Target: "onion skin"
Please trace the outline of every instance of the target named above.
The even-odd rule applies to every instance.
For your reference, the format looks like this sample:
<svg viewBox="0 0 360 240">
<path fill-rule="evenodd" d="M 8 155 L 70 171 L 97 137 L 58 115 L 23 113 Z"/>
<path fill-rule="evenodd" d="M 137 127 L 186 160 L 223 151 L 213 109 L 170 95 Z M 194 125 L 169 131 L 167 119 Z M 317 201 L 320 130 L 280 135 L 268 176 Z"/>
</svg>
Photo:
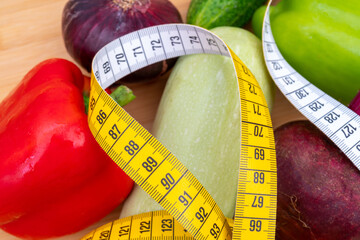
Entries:
<svg viewBox="0 0 360 240">
<path fill-rule="evenodd" d="M 315 236 L 312 233 L 310 228 L 306 223 L 302 221 L 300 213 L 297 208 L 297 198 L 294 196 L 289 196 L 285 194 L 280 192 L 278 195 L 277 200 L 278 207 L 277 212 L 276 235 L 276 240 L 304 240 L 302 239 L 311 240 L 316 240 Z"/>
<path fill-rule="evenodd" d="M 62 33 L 66 48 L 68 52 L 75 60 L 78 63 L 90 73 L 91 67 L 92 60 L 98 50 L 113 40 L 128 33 L 144 28 L 167 23 L 182 23 L 180 14 L 173 4 L 167 0 L 69 0 L 65 6 L 63 11 L 62 22 Z M 176 59 L 169 59 L 171 60 L 156 63 L 135 72 L 123 79 L 123 82 L 130 82 L 153 78 L 158 76 L 164 73 L 174 65 Z"/>
<path fill-rule="evenodd" d="M 360 233 L 360 172 L 353 164 L 337 147 L 333 142 L 329 139 L 316 127 L 308 121 L 294 121 L 286 124 L 276 129 L 275 134 L 278 175 L 278 199 L 277 240 L 289 239 L 348 240 Z M 310 234 L 310 238 L 289 238 L 287 234 L 294 235 L 294 231 L 299 231 L 303 234 Z M 285 221 L 289 219 L 294 221 Z"/>
</svg>

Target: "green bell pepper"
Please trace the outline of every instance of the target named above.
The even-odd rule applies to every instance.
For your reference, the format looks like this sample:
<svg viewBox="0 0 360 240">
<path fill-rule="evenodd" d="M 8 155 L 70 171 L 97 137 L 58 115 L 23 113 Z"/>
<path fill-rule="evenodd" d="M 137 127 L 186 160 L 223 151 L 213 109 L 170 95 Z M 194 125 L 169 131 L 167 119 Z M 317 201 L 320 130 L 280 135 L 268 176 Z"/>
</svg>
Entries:
<svg viewBox="0 0 360 240">
<path fill-rule="evenodd" d="M 272 31 L 276 42 L 282 54 L 292 67 L 308 80 L 328 94 L 347 105 L 360 89 L 360 5 L 358 0 L 349 0 L 345 1 L 331 0 L 283 0 L 277 5 L 270 8 L 270 18 Z M 259 37 L 261 36 L 263 18 L 265 11 L 265 5 L 257 10 L 253 16 L 252 23 L 255 34 Z"/>
</svg>

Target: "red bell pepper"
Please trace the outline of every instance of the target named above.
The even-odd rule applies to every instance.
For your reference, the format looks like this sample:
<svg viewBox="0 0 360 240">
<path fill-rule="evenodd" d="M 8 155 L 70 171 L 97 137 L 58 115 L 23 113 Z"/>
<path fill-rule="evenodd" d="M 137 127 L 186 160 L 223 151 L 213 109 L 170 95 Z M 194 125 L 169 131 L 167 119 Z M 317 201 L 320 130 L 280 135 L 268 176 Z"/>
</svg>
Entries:
<svg viewBox="0 0 360 240">
<path fill-rule="evenodd" d="M 11 234 L 24 238 L 35 239 L 59 236 L 75 232 L 84 228 L 103 218 L 121 203 L 127 197 L 133 186 L 133 182 L 107 155 L 99 146 L 92 135 L 87 124 L 87 117 L 85 113 L 82 94 L 83 82 L 83 75 L 76 65 L 66 60 L 60 59 L 50 59 L 39 64 L 30 71 L 11 94 L 4 99 L 0 107 L 0 227 Z"/>
</svg>

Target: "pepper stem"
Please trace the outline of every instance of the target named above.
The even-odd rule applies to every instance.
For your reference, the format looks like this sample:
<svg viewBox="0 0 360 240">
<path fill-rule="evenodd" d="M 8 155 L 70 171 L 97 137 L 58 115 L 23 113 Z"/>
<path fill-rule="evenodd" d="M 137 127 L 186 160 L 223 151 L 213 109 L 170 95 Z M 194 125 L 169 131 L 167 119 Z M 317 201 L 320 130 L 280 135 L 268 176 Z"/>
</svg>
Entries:
<svg viewBox="0 0 360 240">
<path fill-rule="evenodd" d="M 124 106 L 131 102 L 131 101 L 135 99 L 135 95 L 133 93 L 131 89 L 123 85 L 121 85 L 115 89 L 110 95 L 120 106 Z"/>
<path fill-rule="evenodd" d="M 115 89 L 110 95 L 118 104 L 122 107 L 126 105 L 135 99 L 135 95 L 134 95 L 132 90 L 126 86 L 122 85 L 121 85 Z M 83 94 L 85 109 L 86 114 L 88 114 L 89 100 L 89 96 L 85 94 Z"/>
</svg>

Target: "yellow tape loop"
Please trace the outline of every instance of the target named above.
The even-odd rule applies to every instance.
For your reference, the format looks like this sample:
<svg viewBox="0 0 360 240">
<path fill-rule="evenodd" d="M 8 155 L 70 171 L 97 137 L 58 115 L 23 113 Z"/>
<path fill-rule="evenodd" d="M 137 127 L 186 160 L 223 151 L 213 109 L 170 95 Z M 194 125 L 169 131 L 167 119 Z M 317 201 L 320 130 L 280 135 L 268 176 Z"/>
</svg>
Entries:
<svg viewBox="0 0 360 240">
<path fill-rule="evenodd" d="M 241 153 L 237 200 L 235 215 L 234 239 L 273 239 L 275 235 L 276 207 L 276 164 L 274 140 L 270 114 L 263 94 L 257 82 L 251 72 L 220 38 L 205 29 L 185 24 L 170 24 L 147 28 L 131 33 L 113 41 L 100 50 L 95 57 L 93 63 L 88 121 L 90 129 L 97 141 L 118 166 L 149 194 L 197 240 L 214 239 L 232 239 L 232 232 L 228 222 L 214 200 L 190 171 L 168 150 L 111 98 L 104 89 L 126 75 L 150 64 L 166 59 L 183 55 L 203 53 L 217 54 L 232 57 L 240 93 L 241 105 Z M 152 230 L 149 236 L 153 237 L 160 233 L 164 234 L 161 228 L 152 227 L 154 220 L 145 226 L 130 230 L 134 233 L 137 231 L 139 239 L 145 236 L 142 230 L 148 227 Z M 153 159 L 156 164 L 151 172 L 141 167 L 142 163 L 149 158 Z M 154 38 L 162 43 L 160 47 L 152 48 L 151 42 Z M 267 160 L 260 163 L 255 159 L 259 154 Z M 184 204 L 178 199 L 182 196 L 187 198 L 189 204 Z M 249 110 L 254 109 L 261 109 L 261 116 Z M 119 233 L 126 231 L 118 229 L 114 236 L 122 238 Z M 169 219 L 164 217 L 164 226 L 171 223 Z M 111 134 L 112 129 L 117 129 L 118 135 Z"/>
</svg>

